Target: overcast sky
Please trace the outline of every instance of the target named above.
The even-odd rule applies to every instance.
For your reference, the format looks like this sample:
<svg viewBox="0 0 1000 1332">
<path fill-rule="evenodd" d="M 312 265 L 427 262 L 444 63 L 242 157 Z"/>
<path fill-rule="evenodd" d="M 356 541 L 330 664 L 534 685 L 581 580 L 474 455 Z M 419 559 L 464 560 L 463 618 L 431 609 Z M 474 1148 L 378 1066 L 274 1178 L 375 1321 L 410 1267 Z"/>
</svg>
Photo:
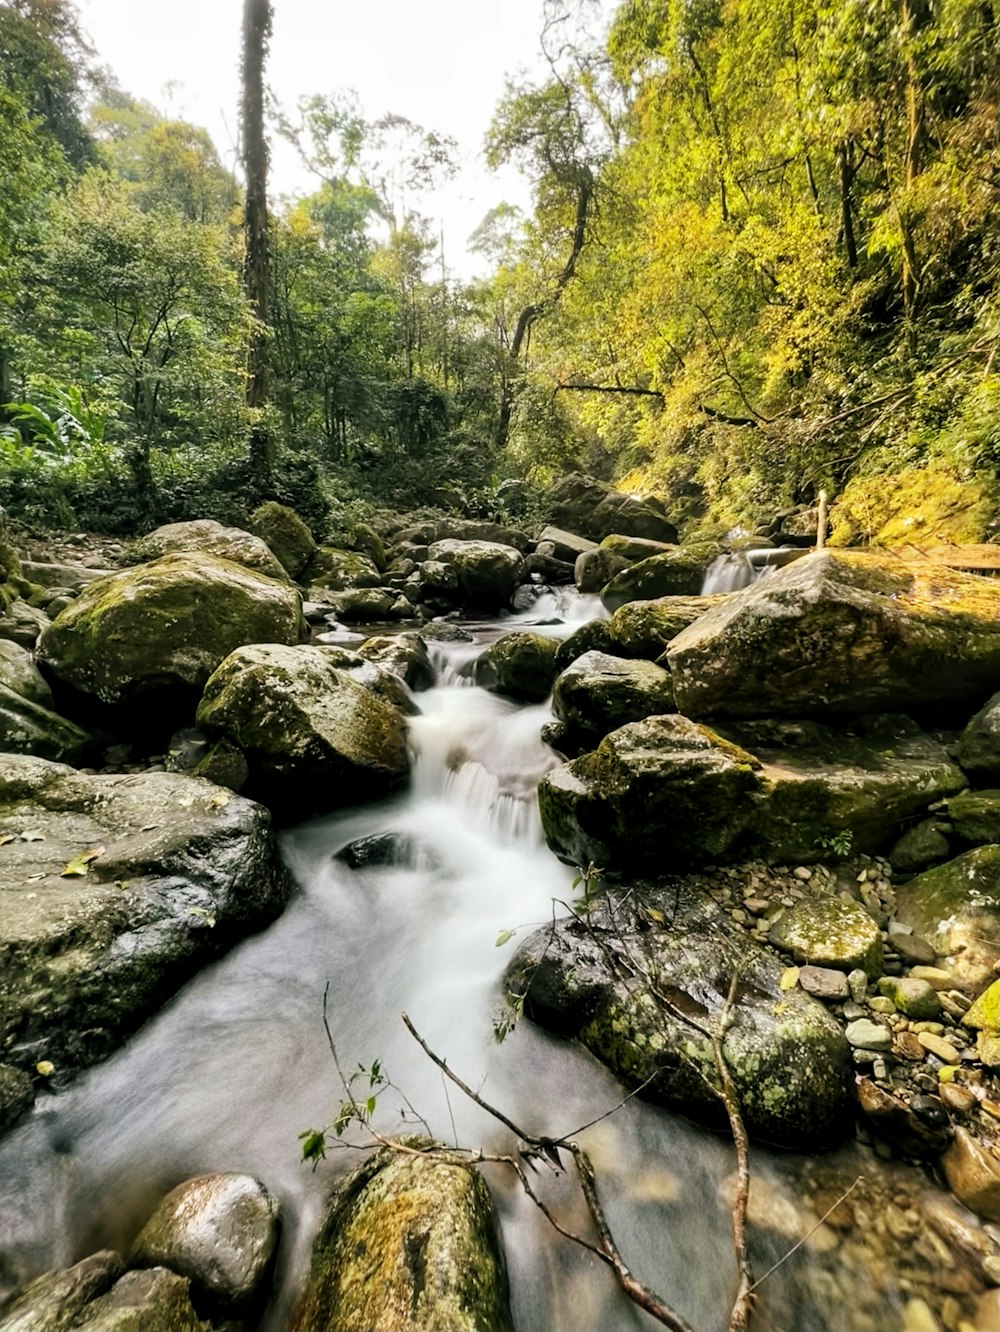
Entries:
<svg viewBox="0 0 1000 1332">
<path fill-rule="evenodd" d="M 274 28 L 267 79 L 278 99 L 291 110 L 301 94 L 356 88 L 368 119 L 391 111 L 458 139 L 464 170 L 432 206 L 443 221 L 449 266 L 467 274 L 470 264 L 463 256 L 466 239 L 491 207 L 504 200 L 526 205 L 527 190 L 511 172 L 492 179 L 481 159 L 482 141 L 507 75 L 538 69 L 542 0 L 303 0 L 274 0 Z M 77 0 L 84 24 L 103 62 L 109 64 L 123 87 L 172 115 L 207 127 L 227 165 L 234 166 L 238 93 L 237 78 L 242 0 Z M 272 192 L 308 192 L 313 186 L 289 146 L 273 144 Z"/>
</svg>

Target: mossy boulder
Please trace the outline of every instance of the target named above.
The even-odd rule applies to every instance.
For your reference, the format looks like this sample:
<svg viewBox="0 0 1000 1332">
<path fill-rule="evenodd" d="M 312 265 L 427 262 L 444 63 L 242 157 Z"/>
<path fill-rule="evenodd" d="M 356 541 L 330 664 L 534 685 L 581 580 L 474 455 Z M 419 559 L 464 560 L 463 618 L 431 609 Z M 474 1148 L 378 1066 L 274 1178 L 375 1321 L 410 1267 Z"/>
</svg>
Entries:
<svg viewBox="0 0 1000 1332">
<path fill-rule="evenodd" d="M 994 968 L 1000 948 L 1000 845 L 992 844 L 975 848 L 944 864 L 925 871 L 897 889 L 896 917 L 933 946 L 942 966 L 953 974 L 957 986 L 970 994 L 976 994 L 995 977 Z"/>
<path fill-rule="evenodd" d="M 596 543 L 584 536 L 550 525 L 545 525 L 539 533 L 535 545 L 535 552 L 562 562 L 574 563 L 580 555 L 597 549 Z"/>
<path fill-rule="evenodd" d="M 675 553 L 677 545 L 676 541 L 671 542 L 648 539 L 616 533 L 612 533 L 601 540 L 599 548 L 619 556 L 631 564 L 640 562 L 654 555 Z"/>
<path fill-rule="evenodd" d="M 623 493 L 596 479 L 579 473 L 572 473 L 558 479 L 544 494 L 543 502 L 549 523 L 598 541 L 614 533 L 665 542 L 676 542 L 678 530 L 664 515 L 659 506 Z"/>
<path fill-rule="evenodd" d="M 887 555 L 827 550 L 808 555 L 756 585 L 735 593 L 675 637 L 666 650 L 680 708 L 688 715 L 699 717 L 750 717 L 828 713 L 847 715 L 950 704 L 977 704 L 993 689 L 1000 670 L 1000 626 L 995 585 L 987 579 L 928 564 L 910 564 Z"/>
<path fill-rule="evenodd" d="M 462 604 L 475 609 L 497 610 L 508 606 L 514 590 L 522 578 L 524 567 L 523 556 L 515 547 L 487 541 L 440 540 L 431 545 L 429 551 L 430 560 L 454 569 L 457 580 L 457 595 Z"/>
<path fill-rule="evenodd" d="M 612 613 L 609 628 L 610 638 L 617 653 L 624 656 L 657 660 L 674 638 L 708 611 L 722 604 L 727 597 L 723 594 L 710 596 L 665 596 L 650 600 L 631 601 L 621 606 Z"/>
<path fill-rule="evenodd" d="M 1000 693 L 995 693 L 973 717 L 963 731 L 959 741 L 958 760 L 963 769 L 976 781 L 1000 781 Z"/>
<path fill-rule="evenodd" d="M 405 784 L 409 769 L 404 719 L 398 711 L 334 665 L 328 650 L 311 646 L 287 647 L 266 644 L 243 647 L 226 658 L 208 681 L 197 714 L 197 723 L 208 735 L 225 737 L 245 754 L 250 773 L 245 790 L 284 815 L 299 816 L 381 798 Z"/>
<path fill-rule="evenodd" d="M 11 641 L 28 649 L 34 648 L 39 637 L 51 621 L 51 617 L 43 610 L 31 605 L 20 597 L 15 597 L 6 603 L 6 611 L 0 614 L 0 641 Z M 1 612 L 5 603 L 0 603 Z"/>
<path fill-rule="evenodd" d="M 597 651 L 615 655 L 616 649 L 611 639 L 609 622 L 605 620 L 592 620 L 586 622 L 558 645 L 555 660 L 556 670 L 559 674 L 586 652 Z"/>
<path fill-rule="evenodd" d="M 790 1148 L 827 1147 L 853 1132 L 854 1081 L 849 1049 L 840 1026 L 817 1001 L 800 990 L 781 990 L 781 968 L 774 956 L 752 940 L 711 901 L 672 882 L 662 887 L 632 883 L 611 910 L 600 897 L 583 919 L 567 918 L 536 932 L 521 946 L 508 969 L 504 983 L 511 996 L 524 996 L 525 1011 L 545 1028 L 578 1039 L 639 1095 L 718 1128 L 726 1124 L 709 1032 L 717 1027 L 733 982 L 737 978 L 732 1014 L 722 1042 L 748 1132 L 759 1140 Z"/>
<path fill-rule="evenodd" d="M 577 556 L 574 562 L 574 581 L 579 592 L 588 594 L 600 592 L 610 580 L 629 567 L 630 561 L 615 552 L 597 546 Z"/>
<path fill-rule="evenodd" d="M 54 702 L 50 688 L 35 665 L 28 650 L 9 640 L 0 640 L 0 752 L 34 754 L 40 757 L 62 762 L 79 762 L 84 758 L 91 742 L 86 732 L 54 711 Z"/>
<path fill-rule="evenodd" d="M 330 595 L 329 600 L 338 619 L 349 622 L 365 622 L 408 618 L 412 613 L 412 607 L 408 600 L 391 588 L 378 586 L 345 589 Z"/>
<path fill-rule="evenodd" d="M 399 546 L 430 546 L 437 542 L 446 540 L 465 541 L 479 541 L 512 547 L 524 555 L 532 544 L 526 533 L 520 529 L 486 520 L 463 519 L 451 517 L 431 520 L 405 526 L 395 532 L 394 541 Z"/>
<path fill-rule="evenodd" d="M 348 1177 L 333 1195 L 314 1247 L 306 1288 L 291 1318 L 291 1332 L 314 1332 L 331 1328 L 341 1332 L 424 1332 L 425 1328 L 453 1332 L 508 1332 L 511 1327 L 506 1272 L 494 1207 L 486 1185 L 475 1168 L 382 1148 Z M 409 1145 L 433 1149 L 433 1143 L 415 1139 Z"/>
<path fill-rule="evenodd" d="M 198 519 L 161 526 L 138 541 L 131 550 L 136 560 L 145 561 L 157 560 L 165 555 L 177 553 L 206 554 L 240 565 L 279 581 L 285 581 L 288 575 L 281 562 L 260 537 L 238 528 L 228 527 L 210 519 Z"/>
<path fill-rule="evenodd" d="M 565 728 L 560 748 L 566 753 L 580 753 L 594 748 L 605 735 L 628 723 L 674 711 L 673 691 L 669 673 L 651 662 L 626 659 L 591 650 L 579 657 L 556 678 L 553 690 L 553 712 Z"/>
<path fill-rule="evenodd" d="M 373 560 L 361 553 L 320 545 L 315 551 L 301 574 L 301 580 L 304 584 L 328 592 L 359 588 L 379 587 L 383 579 Z"/>
<path fill-rule="evenodd" d="M 775 946 L 792 955 L 796 962 L 848 972 L 861 968 L 871 981 L 880 975 L 883 961 L 882 939 L 878 925 L 860 903 L 831 895 L 803 899 L 777 917 L 770 929 L 769 938 Z"/>
<path fill-rule="evenodd" d="M 526 702 L 542 702 L 549 696 L 556 673 L 555 658 L 559 644 L 554 639 L 526 631 L 519 631 L 503 636 L 488 647 L 476 660 L 474 666 L 475 683 L 491 692 Z"/>
<path fill-rule="evenodd" d="M 400 677 L 410 689 L 419 690 L 429 689 L 435 682 L 435 674 L 424 638 L 419 634 L 411 632 L 388 636 L 372 636 L 358 647 L 358 655 L 367 660 L 386 667 Z"/>
<path fill-rule="evenodd" d="M 0 836 L 7 841 L 0 859 L 0 1058 L 32 1068 L 39 1059 L 50 1059 L 60 1076 L 104 1058 L 198 968 L 280 914 L 291 887 L 277 856 L 268 811 L 202 780 L 167 772 L 92 777 L 34 757 L 7 755 L 0 768 Z"/>
<path fill-rule="evenodd" d="M 974 544 L 989 541 L 997 513 L 996 476 L 984 472 L 965 477 L 942 461 L 932 466 L 907 468 L 875 476 L 856 476 L 849 482 L 830 509 L 830 545 L 843 546 L 869 542 L 882 546 L 954 544 Z"/>
<path fill-rule="evenodd" d="M 1000 790 L 963 791 L 948 801 L 946 809 L 948 819 L 953 823 L 955 833 L 966 842 L 985 844 L 996 841 L 1000 834 Z"/>
<path fill-rule="evenodd" d="M 181 702 L 193 701 L 219 663 L 237 647 L 252 642 L 297 643 L 304 632 L 300 592 L 285 579 L 277 581 L 238 564 L 203 553 L 179 553 L 121 571 L 92 584 L 45 629 L 38 647 L 38 658 L 57 681 L 100 703 L 119 706 L 155 694 L 161 701 L 173 694 Z"/>
<path fill-rule="evenodd" d="M 191 1304 L 189 1282 L 185 1278 L 161 1267 L 125 1273 L 107 1294 L 99 1297 L 86 1307 L 82 1321 L 74 1325 L 78 1332 L 151 1332 L 156 1329 L 172 1332 L 205 1332 L 206 1327 Z"/>
<path fill-rule="evenodd" d="M 0 1332 L 75 1332 L 92 1301 L 106 1294 L 125 1273 L 125 1264 L 117 1252 L 105 1250 L 91 1255 L 69 1268 L 47 1272 L 13 1295 L 0 1312 Z"/>
<path fill-rule="evenodd" d="M 259 538 L 264 541 L 290 577 L 298 579 L 316 550 L 316 543 L 308 527 L 293 509 L 273 501 L 267 501 L 256 509 L 250 519 L 251 530 Z"/>
<path fill-rule="evenodd" d="M 601 600 L 608 611 L 613 612 L 626 603 L 669 596 L 696 596 L 700 594 L 709 562 L 700 549 L 677 546 L 672 549 L 656 554 L 629 566 L 613 577 L 601 592 Z"/>
</svg>

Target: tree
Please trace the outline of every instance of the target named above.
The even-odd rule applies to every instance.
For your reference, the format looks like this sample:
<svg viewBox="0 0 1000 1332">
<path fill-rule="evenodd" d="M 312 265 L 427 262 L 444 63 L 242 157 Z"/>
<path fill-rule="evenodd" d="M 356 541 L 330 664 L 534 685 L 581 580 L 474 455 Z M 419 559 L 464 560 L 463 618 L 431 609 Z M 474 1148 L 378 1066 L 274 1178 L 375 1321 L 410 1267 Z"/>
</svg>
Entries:
<svg viewBox="0 0 1000 1332">
<path fill-rule="evenodd" d="M 241 128 L 246 187 L 244 206 L 244 235 L 245 241 L 244 284 L 253 319 L 248 349 L 246 402 L 253 416 L 250 432 L 249 459 L 253 482 L 262 494 L 273 485 L 273 442 L 263 414 L 268 398 L 268 342 L 270 323 L 270 285 L 271 281 L 267 195 L 268 150 L 264 129 L 265 102 L 263 76 L 272 23 L 271 0 L 244 0 L 243 23 Z"/>
</svg>

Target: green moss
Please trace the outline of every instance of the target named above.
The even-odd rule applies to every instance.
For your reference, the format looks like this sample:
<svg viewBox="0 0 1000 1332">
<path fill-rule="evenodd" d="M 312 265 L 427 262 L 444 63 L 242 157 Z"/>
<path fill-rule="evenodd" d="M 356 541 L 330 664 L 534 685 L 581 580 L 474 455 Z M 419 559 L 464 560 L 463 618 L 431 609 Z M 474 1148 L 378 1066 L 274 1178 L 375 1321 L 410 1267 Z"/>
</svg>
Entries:
<svg viewBox="0 0 1000 1332">
<path fill-rule="evenodd" d="M 997 515 L 997 479 L 983 472 L 964 478 L 943 463 L 924 468 L 909 468 L 875 477 L 854 476 L 831 508 L 830 545 L 843 546 L 868 542 L 888 547 L 915 544 L 973 544 L 988 541 Z"/>
</svg>

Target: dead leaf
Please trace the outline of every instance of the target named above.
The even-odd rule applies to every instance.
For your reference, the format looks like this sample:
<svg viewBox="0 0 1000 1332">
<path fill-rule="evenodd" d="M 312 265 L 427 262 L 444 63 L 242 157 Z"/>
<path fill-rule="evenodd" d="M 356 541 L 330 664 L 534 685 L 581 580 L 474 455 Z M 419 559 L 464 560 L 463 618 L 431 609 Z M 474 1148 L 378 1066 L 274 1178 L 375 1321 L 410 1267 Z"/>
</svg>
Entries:
<svg viewBox="0 0 1000 1332">
<path fill-rule="evenodd" d="M 61 877 L 82 877 L 88 875 L 92 863 L 105 853 L 105 848 L 101 846 L 88 849 L 70 860 L 61 871 Z"/>
<path fill-rule="evenodd" d="M 799 972 L 799 968 L 795 966 L 784 968 L 779 981 L 779 986 L 781 990 L 786 992 L 795 988 L 798 982 Z"/>
</svg>

